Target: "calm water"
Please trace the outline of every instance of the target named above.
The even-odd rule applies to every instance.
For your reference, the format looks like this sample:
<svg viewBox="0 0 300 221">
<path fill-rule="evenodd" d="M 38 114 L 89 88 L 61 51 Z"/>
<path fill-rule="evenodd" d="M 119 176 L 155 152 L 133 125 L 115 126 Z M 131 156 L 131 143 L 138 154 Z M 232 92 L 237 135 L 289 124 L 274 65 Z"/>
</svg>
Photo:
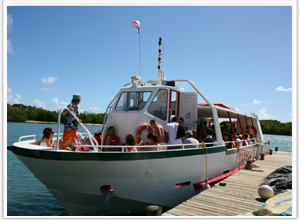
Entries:
<svg viewBox="0 0 300 221">
<path fill-rule="evenodd" d="M 7 151 L 7 216 L 68 216 L 68 214 L 56 199 L 48 190 L 45 186 L 38 181 L 33 175 L 17 158 L 11 151 Z M 41 134 L 45 127 L 53 127 L 56 132 L 57 130 L 57 124 L 43 124 L 21 123 L 7 123 L 7 145 L 9 146 L 18 141 L 19 137 L 22 136 L 36 134 Z M 292 136 L 265 135 L 266 139 L 270 140 L 273 151 L 276 145 L 279 147 L 279 151 L 292 152 Z M 86 126 L 91 133 L 95 133 L 96 129 L 101 129 L 101 126 Z M 84 130 L 80 127 L 78 131 L 84 133 Z M 60 127 L 61 132 L 63 132 L 63 124 Z"/>
</svg>

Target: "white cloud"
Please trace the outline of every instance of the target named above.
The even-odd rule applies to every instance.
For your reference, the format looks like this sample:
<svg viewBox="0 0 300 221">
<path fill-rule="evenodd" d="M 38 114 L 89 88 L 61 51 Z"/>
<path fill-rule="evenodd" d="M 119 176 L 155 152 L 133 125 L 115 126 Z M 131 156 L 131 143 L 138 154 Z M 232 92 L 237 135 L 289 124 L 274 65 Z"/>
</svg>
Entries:
<svg viewBox="0 0 300 221">
<path fill-rule="evenodd" d="M 15 96 L 19 99 L 21 99 L 21 95 L 16 94 Z"/>
<path fill-rule="evenodd" d="M 46 87 L 42 88 L 39 88 L 39 90 L 46 91 L 51 91 L 53 89 L 49 88 L 44 88 Z"/>
<path fill-rule="evenodd" d="M 8 14 L 7 17 L 7 28 L 8 32 L 11 32 L 12 31 L 13 19 L 11 14 Z"/>
<path fill-rule="evenodd" d="M 271 116 L 267 114 L 266 113 L 266 109 L 265 108 L 261 108 L 263 109 L 258 111 L 259 113 L 258 117 L 260 118 L 258 119 L 275 119 L 278 117 L 274 116 Z"/>
<path fill-rule="evenodd" d="M 14 103 L 19 104 L 20 102 L 16 97 L 13 101 Z"/>
<path fill-rule="evenodd" d="M 88 109 L 95 110 L 100 110 L 98 111 L 102 110 L 98 107 L 91 107 Z"/>
<path fill-rule="evenodd" d="M 282 86 L 279 87 L 275 90 L 280 91 L 287 92 L 292 91 L 292 88 L 289 88 L 287 89 Z"/>
<path fill-rule="evenodd" d="M 10 103 L 12 102 L 12 96 L 13 98 L 12 91 L 13 90 L 8 87 L 7 88 L 7 102 Z"/>
<path fill-rule="evenodd" d="M 237 111 L 239 111 L 238 108 L 233 108 Z"/>
<path fill-rule="evenodd" d="M 7 52 L 10 54 L 14 54 L 15 53 L 12 45 L 12 41 L 8 39 L 7 40 Z"/>
<path fill-rule="evenodd" d="M 51 77 L 53 76 L 46 78 L 46 77 L 42 79 L 41 79 L 43 83 L 51 84 L 51 83 L 55 82 L 58 77 Z"/>
<path fill-rule="evenodd" d="M 58 102 L 58 98 L 54 98 L 53 100 L 52 98 L 53 105 L 54 103 L 54 108 L 58 110 L 62 108 L 67 106 L 69 103 L 65 102 L 62 101 Z"/>
<path fill-rule="evenodd" d="M 18 104 L 21 102 L 19 100 L 21 99 L 21 95 L 15 94 L 15 98 L 16 97 L 13 101 L 15 101 L 13 102 Z"/>
<path fill-rule="evenodd" d="M 33 102 L 34 106 L 39 107 L 43 107 L 41 108 L 46 109 L 45 104 L 46 103 L 38 100 L 34 100 Z"/>
<path fill-rule="evenodd" d="M 262 102 L 255 99 L 253 102 L 253 104 L 261 104 Z"/>
</svg>

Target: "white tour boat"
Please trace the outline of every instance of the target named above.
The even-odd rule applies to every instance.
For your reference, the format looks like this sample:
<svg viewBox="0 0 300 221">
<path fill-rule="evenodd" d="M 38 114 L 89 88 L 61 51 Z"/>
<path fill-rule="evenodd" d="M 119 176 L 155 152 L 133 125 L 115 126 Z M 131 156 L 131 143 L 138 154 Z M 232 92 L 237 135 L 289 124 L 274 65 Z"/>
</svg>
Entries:
<svg viewBox="0 0 300 221">
<path fill-rule="evenodd" d="M 103 126 L 102 143 L 93 144 L 93 135 L 82 125 L 89 139 L 89 152 L 81 152 L 56 149 L 40 146 L 40 135 L 32 135 L 20 137 L 19 141 L 8 147 L 18 158 L 34 175 L 38 180 L 48 188 L 70 215 L 74 216 L 125 215 L 146 215 L 145 207 L 152 205 L 159 205 L 165 211 L 179 204 L 200 192 L 207 178 L 209 183 L 226 177 L 245 165 L 247 160 L 256 160 L 270 148 L 270 142 L 265 140 L 259 122 L 258 116 L 252 113 L 248 115 L 223 104 L 211 102 L 194 82 L 187 80 L 166 80 L 163 67 L 163 52 L 160 48 L 164 43 L 160 38 L 159 43 L 158 80 L 142 82 L 141 77 L 133 76 L 131 83 L 125 85 L 107 107 Z M 145 145 L 135 146 L 138 152 L 126 152 L 126 145 L 112 146 L 118 151 L 101 151 L 108 146 L 103 145 L 103 139 L 107 132 L 108 127 L 113 126 L 120 139 L 121 144 L 125 144 L 125 136 L 129 134 L 138 135 L 140 140 L 146 142 L 146 136 L 151 127 L 146 126 L 153 119 L 163 127 L 170 122 L 173 116 L 183 117 L 187 129 L 195 129 L 205 121 L 210 123 L 213 118 L 216 137 L 215 146 L 209 147 L 201 143 L 195 148 L 187 148 L 188 144 L 172 145 L 161 145 L 163 150 L 145 151 Z M 239 134 L 243 134 L 246 130 L 254 135 L 251 139 L 251 145 L 246 145 L 244 141 L 237 148 L 227 149 L 222 137 L 220 122 L 222 118 L 230 120 L 232 130 Z M 63 108 L 58 114 L 59 118 L 55 140 L 57 144 L 62 137 L 59 125 L 61 112 L 67 108 Z M 189 84 L 195 92 L 184 92 L 181 84 Z M 198 105 L 198 97 L 203 98 L 204 102 Z M 237 126 L 233 128 L 232 119 L 234 118 Z M 140 135 L 141 127 L 145 128 Z M 234 136 L 234 142 L 238 139 Z"/>
</svg>

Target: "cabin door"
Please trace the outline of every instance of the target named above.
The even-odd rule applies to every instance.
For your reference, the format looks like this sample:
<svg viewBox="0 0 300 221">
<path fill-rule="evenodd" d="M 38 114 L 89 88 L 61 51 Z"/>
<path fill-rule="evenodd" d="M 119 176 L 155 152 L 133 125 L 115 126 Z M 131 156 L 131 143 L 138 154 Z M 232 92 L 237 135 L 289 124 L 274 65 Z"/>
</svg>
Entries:
<svg viewBox="0 0 300 221">
<path fill-rule="evenodd" d="M 193 129 L 197 130 L 197 120 L 198 100 L 198 94 L 195 92 L 182 92 L 180 98 L 180 106 L 179 110 L 180 112 L 180 116 L 178 117 L 182 117 L 184 120 L 184 126 L 188 128 L 189 130 Z"/>
<path fill-rule="evenodd" d="M 171 122 L 172 117 L 177 116 L 179 117 L 179 112 L 180 96 L 180 92 L 172 89 L 170 89 L 169 106 L 169 121 L 167 122 Z"/>
</svg>

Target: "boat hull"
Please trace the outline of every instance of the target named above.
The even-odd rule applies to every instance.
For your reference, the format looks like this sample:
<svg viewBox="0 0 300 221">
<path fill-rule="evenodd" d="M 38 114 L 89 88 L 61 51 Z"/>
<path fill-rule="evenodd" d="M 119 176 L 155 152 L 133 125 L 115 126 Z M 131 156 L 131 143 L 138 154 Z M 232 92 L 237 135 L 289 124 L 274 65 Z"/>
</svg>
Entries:
<svg viewBox="0 0 300 221">
<path fill-rule="evenodd" d="M 146 215 L 145 207 L 149 205 L 157 205 L 162 206 L 164 210 L 171 208 L 179 204 L 200 192 L 200 190 L 195 190 L 193 184 L 204 181 L 206 177 L 206 167 L 209 179 L 222 175 L 226 172 L 231 171 L 245 164 L 246 160 L 255 158 L 266 148 L 267 144 L 263 146 L 257 145 L 248 147 L 237 150 L 227 151 L 225 147 L 215 147 L 207 149 L 207 164 L 206 161 L 206 149 L 194 149 L 151 152 L 113 153 L 104 152 L 94 153 L 85 152 L 49 151 L 20 148 L 15 144 L 13 151 L 23 164 L 35 175 L 38 180 L 42 182 L 57 199 L 68 212 L 71 216 L 93 216 L 106 215 L 115 216 L 138 215 Z M 110 185 L 115 188 L 109 195 L 99 189 L 105 185 Z"/>
</svg>

